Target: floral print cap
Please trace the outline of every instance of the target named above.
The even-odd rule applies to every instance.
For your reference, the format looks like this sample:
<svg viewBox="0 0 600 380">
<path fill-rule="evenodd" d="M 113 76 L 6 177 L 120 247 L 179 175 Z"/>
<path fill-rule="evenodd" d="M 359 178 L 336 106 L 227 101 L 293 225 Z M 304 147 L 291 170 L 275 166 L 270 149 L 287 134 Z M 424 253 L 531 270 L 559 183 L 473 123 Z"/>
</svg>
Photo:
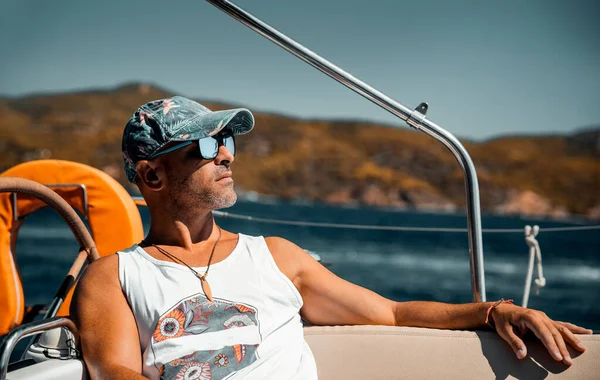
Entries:
<svg viewBox="0 0 600 380">
<path fill-rule="evenodd" d="M 248 133 L 254 126 L 254 118 L 251 112 L 244 108 L 219 111 L 212 111 L 206 107 L 192 100 L 179 96 L 170 98 L 152 101 L 140 107 L 132 116 L 125 127 L 122 140 L 122 149 L 124 160 L 124 167 L 129 181 L 133 184 L 136 174 L 135 165 L 139 160 L 147 159 L 166 144 L 172 141 L 182 141 L 195 140 L 214 135 L 223 129 L 228 128 L 236 135 Z"/>
</svg>

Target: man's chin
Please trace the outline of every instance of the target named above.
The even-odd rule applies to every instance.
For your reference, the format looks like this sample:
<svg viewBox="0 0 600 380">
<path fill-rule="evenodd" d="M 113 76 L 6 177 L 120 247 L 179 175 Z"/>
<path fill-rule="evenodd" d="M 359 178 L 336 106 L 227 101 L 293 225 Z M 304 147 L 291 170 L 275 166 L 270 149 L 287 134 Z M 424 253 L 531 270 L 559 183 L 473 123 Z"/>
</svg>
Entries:
<svg viewBox="0 0 600 380">
<path fill-rule="evenodd" d="M 233 206 L 234 206 L 237 201 L 237 194 L 232 189 L 232 194 L 225 199 L 222 199 L 222 202 L 214 208 L 216 210 L 229 208 Z"/>
</svg>

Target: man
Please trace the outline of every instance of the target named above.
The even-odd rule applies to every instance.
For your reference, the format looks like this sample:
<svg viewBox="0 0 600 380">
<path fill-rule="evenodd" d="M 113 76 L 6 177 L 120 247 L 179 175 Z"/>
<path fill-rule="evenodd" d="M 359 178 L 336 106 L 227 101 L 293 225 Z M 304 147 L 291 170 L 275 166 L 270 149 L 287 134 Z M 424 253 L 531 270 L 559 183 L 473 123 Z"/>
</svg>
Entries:
<svg viewBox="0 0 600 380">
<path fill-rule="evenodd" d="M 527 355 L 527 349 L 518 334 L 530 329 L 539 337 L 555 360 L 572 364 L 566 345 L 585 351 L 574 333 L 591 333 L 586 329 L 567 323 L 553 321 L 542 312 L 522 308 L 503 301 L 455 305 L 432 302 L 394 302 L 337 277 L 317 262 L 301 248 L 280 237 L 252 237 L 222 230 L 213 219 L 212 210 L 229 207 L 236 201 L 231 168 L 235 153 L 235 136 L 249 132 L 254 126 L 253 116 L 248 110 L 240 109 L 212 112 L 203 106 L 181 96 L 148 103 L 137 110 L 125 127 L 122 146 L 126 172 L 130 181 L 136 183 L 147 203 L 151 218 L 150 230 L 144 241 L 126 250 L 99 260 L 90 265 L 77 288 L 71 313 L 80 329 L 83 355 L 92 379 L 139 379 L 143 378 L 214 379 L 317 379 L 314 357 L 304 341 L 300 316 L 313 325 L 342 325 L 365 324 L 415 326 L 450 329 L 480 328 L 491 322 L 521 360 Z"/>
</svg>

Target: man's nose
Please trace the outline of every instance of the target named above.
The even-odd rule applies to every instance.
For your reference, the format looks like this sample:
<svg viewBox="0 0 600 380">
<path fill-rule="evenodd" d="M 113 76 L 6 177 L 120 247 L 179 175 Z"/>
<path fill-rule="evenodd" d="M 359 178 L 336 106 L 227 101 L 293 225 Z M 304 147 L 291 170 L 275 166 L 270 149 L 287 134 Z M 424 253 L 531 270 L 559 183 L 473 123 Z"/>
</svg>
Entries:
<svg viewBox="0 0 600 380">
<path fill-rule="evenodd" d="M 224 146 L 226 145 L 220 145 L 219 148 L 217 156 L 215 158 L 215 164 L 218 165 L 226 165 L 231 164 L 234 160 L 234 155 L 230 152 L 231 151 Z"/>
</svg>

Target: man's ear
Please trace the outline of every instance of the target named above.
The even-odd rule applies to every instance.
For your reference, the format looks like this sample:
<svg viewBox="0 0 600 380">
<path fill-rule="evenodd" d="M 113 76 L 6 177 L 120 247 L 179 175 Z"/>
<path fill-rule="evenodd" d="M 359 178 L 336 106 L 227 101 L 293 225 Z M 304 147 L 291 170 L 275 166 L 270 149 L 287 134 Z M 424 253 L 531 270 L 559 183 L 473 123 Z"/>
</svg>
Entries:
<svg viewBox="0 0 600 380">
<path fill-rule="evenodd" d="M 154 191 L 158 191 L 162 189 L 164 185 L 164 179 L 162 175 L 165 172 L 157 161 L 142 160 L 136 163 L 136 168 L 137 176 L 142 183 L 149 189 Z"/>
</svg>

